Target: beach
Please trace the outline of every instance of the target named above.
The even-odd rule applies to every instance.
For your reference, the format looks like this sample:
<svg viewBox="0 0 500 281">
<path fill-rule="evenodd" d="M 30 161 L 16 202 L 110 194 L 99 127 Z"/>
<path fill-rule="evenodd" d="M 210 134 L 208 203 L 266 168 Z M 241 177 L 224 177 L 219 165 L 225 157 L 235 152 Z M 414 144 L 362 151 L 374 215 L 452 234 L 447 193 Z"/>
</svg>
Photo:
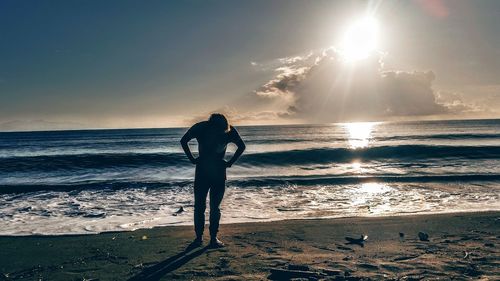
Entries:
<svg viewBox="0 0 500 281">
<path fill-rule="evenodd" d="M 197 248 L 189 252 L 184 251 L 193 237 L 192 226 L 171 226 L 122 232 L 111 232 L 92 235 L 84 235 L 0 237 L 0 280 L 255 280 L 301 278 L 296 280 L 465 280 L 498 280 L 500 273 L 499 245 L 500 237 L 500 211 L 487 212 L 435 214 L 377 217 L 360 217 L 329 219 L 306 219 L 221 225 L 220 237 L 228 245 L 220 249 Z M 357 238 L 367 234 L 367 240 L 359 244 L 348 242 L 345 237 Z M 421 241 L 419 237 L 418 232 L 427 233 L 429 241 Z M 205 246 L 208 238 L 205 233 Z"/>
<path fill-rule="evenodd" d="M 233 167 L 227 170 L 228 177 L 223 201 L 220 238 L 227 244 L 226 248 L 185 250 L 194 237 L 193 224 L 193 186 L 194 168 L 180 148 L 179 141 L 186 128 L 22 132 L 0 133 L 0 280 L 290 280 L 470 280 L 499 280 L 500 156 L 500 119 L 487 120 L 347 123 L 315 125 L 251 126 L 237 128 L 248 148 Z M 208 243 L 207 228 L 204 246 Z"/>
</svg>

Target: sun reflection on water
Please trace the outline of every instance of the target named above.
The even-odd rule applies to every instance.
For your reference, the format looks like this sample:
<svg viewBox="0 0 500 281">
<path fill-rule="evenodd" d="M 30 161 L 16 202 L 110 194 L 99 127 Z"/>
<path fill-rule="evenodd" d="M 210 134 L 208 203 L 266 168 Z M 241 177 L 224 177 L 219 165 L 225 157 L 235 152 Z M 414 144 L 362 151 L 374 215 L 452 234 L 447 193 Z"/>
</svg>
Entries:
<svg viewBox="0 0 500 281">
<path fill-rule="evenodd" d="M 375 125 L 379 123 L 373 122 L 357 122 L 355 123 L 344 123 L 343 126 L 347 131 L 348 135 L 348 140 L 349 145 L 352 149 L 363 148 L 367 147 L 371 139 L 371 135 Z"/>
<path fill-rule="evenodd" d="M 390 187 L 384 184 L 373 182 L 369 182 L 371 183 L 363 183 L 359 189 L 358 190 L 359 192 L 371 194 L 381 194 L 390 191 L 391 189 Z"/>
<path fill-rule="evenodd" d="M 352 204 L 358 208 L 365 207 L 367 212 L 370 214 L 375 214 L 386 213 L 392 209 L 389 199 L 390 197 L 388 193 L 392 192 L 394 189 L 385 184 L 381 183 L 373 182 L 368 183 L 364 183 L 359 186 L 351 191 L 353 195 L 352 200 Z"/>
<path fill-rule="evenodd" d="M 351 165 L 352 169 L 356 171 L 357 172 L 359 172 L 360 171 L 362 167 L 360 162 L 354 161 L 356 162 L 352 162 Z"/>
<path fill-rule="evenodd" d="M 350 172 L 357 174 L 363 174 L 367 172 L 368 172 L 368 170 L 363 163 L 359 160 L 354 160 L 354 161 L 348 164 L 348 169 L 349 167 Z"/>
</svg>

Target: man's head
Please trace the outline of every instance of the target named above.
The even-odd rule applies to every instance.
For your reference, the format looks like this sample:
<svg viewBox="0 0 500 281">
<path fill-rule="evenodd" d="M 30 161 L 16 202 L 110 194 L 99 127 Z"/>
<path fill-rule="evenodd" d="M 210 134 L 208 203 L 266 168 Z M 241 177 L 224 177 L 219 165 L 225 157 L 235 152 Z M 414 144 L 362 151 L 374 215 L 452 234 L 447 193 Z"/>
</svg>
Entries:
<svg viewBox="0 0 500 281">
<path fill-rule="evenodd" d="M 222 132 L 226 133 L 230 131 L 230 126 L 228 121 L 224 115 L 219 113 L 213 113 L 209 118 L 208 122 L 215 130 L 222 133 Z"/>
</svg>

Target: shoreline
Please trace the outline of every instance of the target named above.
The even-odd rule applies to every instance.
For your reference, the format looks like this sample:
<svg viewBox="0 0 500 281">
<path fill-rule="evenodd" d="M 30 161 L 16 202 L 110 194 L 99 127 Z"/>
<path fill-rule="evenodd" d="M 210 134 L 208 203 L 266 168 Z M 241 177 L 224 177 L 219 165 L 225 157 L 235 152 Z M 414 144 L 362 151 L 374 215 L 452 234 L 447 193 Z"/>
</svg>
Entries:
<svg viewBox="0 0 500 281">
<path fill-rule="evenodd" d="M 300 218 L 292 219 L 294 218 L 275 219 L 263 220 L 255 219 L 246 221 L 224 222 L 220 222 L 220 226 L 227 225 L 254 224 L 296 221 L 321 220 L 353 219 L 364 218 L 376 218 L 399 217 L 413 216 L 440 215 L 463 214 L 475 214 L 500 212 L 498 209 L 485 209 L 483 210 L 479 210 L 465 211 L 461 210 L 438 212 L 412 212 L 393 214 L 360 215 L 358 216 L 336 216 L 314 217 Z M 132 229 L 114 230 L 97 232 L 77 233 L 47 234 L 0 234 L 0 238 L 13 237 L 53 237 L 76 236 L 80 236 L 97 235 L 111 233 L 128 233 L 143 230 L 149 230 L 159 228 L 182 227 L 193 227 L 193 222 L 186 223 L 180 222 L 166 225 L 161 225 L 150 227 Z M 207 215 L 207 224 L 208 222 L 208 213 Z"/>
<path fill-rule="evenodd" d="M 86 234 L 51 236 L 0 236 L 0 280 L 86 280 L 211 280 L 263 280 L 275 274 L 289 274 L 298 271 L 304 271 L 327 280 L 344 280 L 348 277 L 362 278 L 353 280 L 412 279 L 427 278 L 452 278 L 463 280 L 473 277 L 486 279 L 500 276 L 500 252 L 498 248 L 500 240 L 500 211 L 430 214 L 416 214 L 400 216 L 359 217 L 320 219 L 299 219 L 265 222 L 225 224 L 221 226 L 221 238 L 228 246 L 221 249 L 198 248 L 190 252 L 183 251 L 194 236 L 192 226 L 166 226 L 130 231 L 107 232 L 98 234 Z M 347 243 L 345 237 L 356 238 L 363 234 L 368 236 L 368 240 L 361 245 Z M 429 241 L 419 241 L 418 232 L 426 232 L 429 236 Z M 327 276 L 325 272 L 336 275 Z"/>
</svg>

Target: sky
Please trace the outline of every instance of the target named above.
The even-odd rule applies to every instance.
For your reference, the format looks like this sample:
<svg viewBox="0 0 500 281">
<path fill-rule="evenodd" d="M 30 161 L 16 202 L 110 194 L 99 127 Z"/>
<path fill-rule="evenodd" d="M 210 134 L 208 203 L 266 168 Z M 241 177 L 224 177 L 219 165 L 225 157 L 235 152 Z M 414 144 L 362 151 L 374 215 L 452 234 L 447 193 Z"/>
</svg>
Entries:
<svg viewBox="0 0 500 281">
<path fill-rule="evenodd" d="M 211 112 L 224 112 L 232 123 L 239 125 L 437 119 L 500 118 L 500 2 L 480 0 L 336 1 L 281 1 L 275 0 L 231 1 L 96 1 L 33 1 L 0 0 L 0 130 L 159 127 L 187 126 L 196 121 L 206 119 Z M 367 35 L 352 28 L 366 19 L 374 20 Z M 348 53 L 360 49 L 363 58 L 351 58 Z M 373 47 L 367 36 L 375 36 Z"/>
</svg>

